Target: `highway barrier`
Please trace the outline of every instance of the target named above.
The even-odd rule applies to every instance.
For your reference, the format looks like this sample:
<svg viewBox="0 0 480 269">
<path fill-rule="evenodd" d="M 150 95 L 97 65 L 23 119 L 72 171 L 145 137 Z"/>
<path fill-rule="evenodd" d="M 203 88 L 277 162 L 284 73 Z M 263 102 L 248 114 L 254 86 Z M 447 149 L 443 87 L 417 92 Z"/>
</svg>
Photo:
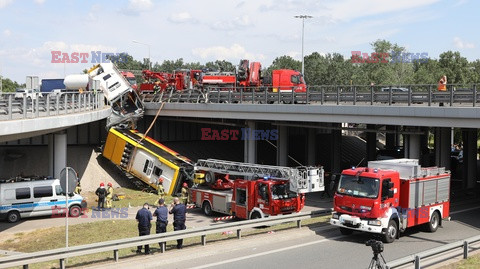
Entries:
<svg viewBox="0 0 480 269">
<path fill-rule="evenodd" d="M 59 260 L 60 268 L 65 268 L 65 259 L 73 257 L 109 251 L 113 251 L 113 256 L 115 261 L 119 261 L 119 249 L 129 248 L 147 244 L 155 244 L 162 242 L 170 241 L 195 237 L 200 237 L 202 245 L 207 245 L 206 235 L 220 233 L 235 230 L 238 239 L 241 239 L 243 230 L 260 226 L 269 226 L 291 222 L 296 222 L 297 227 L 301 229 L 301 224 L 302 220 L 326 215 L 330 214 L 331 210 L 323 210 L 321 211 L 316 211 L 297 213 L 286 215 L 275 216 L 259 219 L 254 219 L 237 222 L 213 225 L 183 230 L 145 236 L 121 239 L 71 247 L 55 249 L 31 253 L 23 253 L 0 258 L 0 268 L 8 268 L 14 266 L 21 266 L 25 269 L 31 264 L 55 260 Z M 161 252 L 165 252 L 165 244 L 162 244 Z"/>
<path fill-rule="evenodd" d="M 480 235 L 455 242 L 451 243 L 428 250 L 420 252 L 416 254 L 407 256 L 396 260 L 391 261 L 387 263 L 387 269 L 397 268 L 401 266 L 414 264 L 415 269 L 421 268 L 420 263 L 421 265 L 421 260 L 430 257 L 441 254 L 445 252 L 461 248 L 463 248 L 463 258 L 466 259 L 468 258 L 469 246 L 470 244 L 475 243 L 480 241 Z"/>
</svg>

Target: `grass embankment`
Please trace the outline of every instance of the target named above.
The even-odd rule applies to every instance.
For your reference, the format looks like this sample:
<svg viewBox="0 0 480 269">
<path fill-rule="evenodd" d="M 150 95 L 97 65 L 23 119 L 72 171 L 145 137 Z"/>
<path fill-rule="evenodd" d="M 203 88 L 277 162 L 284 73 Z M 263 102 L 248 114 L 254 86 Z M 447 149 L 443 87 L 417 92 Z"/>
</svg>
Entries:
<svg viewBox="0 0 480 269">
<path fill-rule="evenodd" d="M 475 269 L 480 268 L 480 254 L 476 254 L 476 255 L 470 257 L 466 260 L 464 260 L 454 263 L 444 266 L 443 266 L 438 269 Z"/>
</svg>

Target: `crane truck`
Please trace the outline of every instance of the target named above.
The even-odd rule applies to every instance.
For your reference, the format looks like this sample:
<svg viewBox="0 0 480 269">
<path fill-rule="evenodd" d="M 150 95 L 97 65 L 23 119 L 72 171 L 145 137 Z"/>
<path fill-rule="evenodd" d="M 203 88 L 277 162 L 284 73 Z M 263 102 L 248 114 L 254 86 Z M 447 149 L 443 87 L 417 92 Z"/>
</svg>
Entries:
<svg viewBox="0 0 480 269">
<path fill-rule="evenodd" d="M 432 167 L 422 168 L 416 159 L 394 159 L 392 160 L 370 161 L 367 167 L 354 167 L 342 171 L 334 197 L 334 209 L 330 221 L 332 225 L 339 227 L 342 234 L 347 235 L 355 231 L 362 231 L 381 235 L 384 243 L 390 243 L 400 236 L 400 233 L 413 226 L 423 225 L 430 232 L 435 232 L 443 220 L 449 218 L 450 204 L 450 172 L 440 167 Z"/>
<path fill-rule="evenodd" d="M 202 208 L 205 215 L 211 215 L 213 211 L 229 215 L 242 219 L 253 219 L 289 213 L 298 212 L 304 207 L 306 192 L 324 191 L 324 172 L 322 167 L 290 167 L 274 166 L 210 159 L 204 160 L 200 158 L 195 165 L 195 172 L 194 187 L 190 189 L 190 199 L 197 207 Z"/>
</svg>

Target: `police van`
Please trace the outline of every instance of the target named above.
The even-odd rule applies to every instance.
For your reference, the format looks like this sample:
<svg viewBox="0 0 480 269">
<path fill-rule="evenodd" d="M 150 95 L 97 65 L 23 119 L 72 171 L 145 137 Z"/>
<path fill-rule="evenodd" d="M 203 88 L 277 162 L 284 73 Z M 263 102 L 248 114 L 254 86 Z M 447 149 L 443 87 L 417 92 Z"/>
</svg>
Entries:
<svg viewBox="0 0 480 269">
<path fill-rule="evenodd" d="M 59 179 L 33 178 L 18 178 L 5 181 L 0 181 L 0 219 L 6 220 L 11 223 L 17 222 L 22 218 L 42 216 L 60 215 L 65 213 L 65 206 L 66 200 L 65 193 L 61 187 Z M 87 206 L 85 199 L 78 194 L 70 193 L 68 200 L 69 215 L 73 217 L 78 217 Z"/>
</svg>

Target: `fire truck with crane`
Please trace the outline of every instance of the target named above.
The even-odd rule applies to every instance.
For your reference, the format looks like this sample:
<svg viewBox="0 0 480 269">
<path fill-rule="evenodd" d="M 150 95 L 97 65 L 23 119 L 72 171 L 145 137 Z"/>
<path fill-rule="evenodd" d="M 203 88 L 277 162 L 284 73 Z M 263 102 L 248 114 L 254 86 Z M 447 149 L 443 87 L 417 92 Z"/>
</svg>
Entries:
<svg viewBox="0 0 480 269">
<path fill-rule="evenodd" d="M 298 212 L 304 207 L 306 192 L 324 191 L 324 172 L 322 167 L 290 167 L 274 166 L 210 159 L 199 159 L 194 168 L 195 174 L 194 187 L 190 189 L 190 199 L 196 206 L 201 208 L 206 215 L 210 215 L 214 212 L 223 213 L 241 219 L 253 219 L 276 215 Z"/>
<path fill-rule="evenodd" d="M 391 160 L 370 161 L 367 167 L 354 167 L 342 171 L 334 197 L 334 209 L 330 223 L 339 227 L 342 234 L 350 234 L 354 231 L 362 231 L 381 235 L 384 243 L 390 243 L 400 236 L 400 233 L 413 226 L 423 225 L 430 232 L 435 232 L 440 225 L 443 219 L 448 219 L 450 211 L 450 173 L 443 168 L 435 167 L 422 168 L 416 159 L 395 159 Z"/>
<path fill-rule="evenodd" d="M 149 70 L 143 70 L 142 75 L 144 82 L 140 86 L 139 91 L 142 93 L 153 93 L 167 91 L 182 91 L 195 88 L 198 86 L 202 70 L 179 69 L 173 72 L 175 73 L 161 72 L 157 72 Z"/>
</svg>

